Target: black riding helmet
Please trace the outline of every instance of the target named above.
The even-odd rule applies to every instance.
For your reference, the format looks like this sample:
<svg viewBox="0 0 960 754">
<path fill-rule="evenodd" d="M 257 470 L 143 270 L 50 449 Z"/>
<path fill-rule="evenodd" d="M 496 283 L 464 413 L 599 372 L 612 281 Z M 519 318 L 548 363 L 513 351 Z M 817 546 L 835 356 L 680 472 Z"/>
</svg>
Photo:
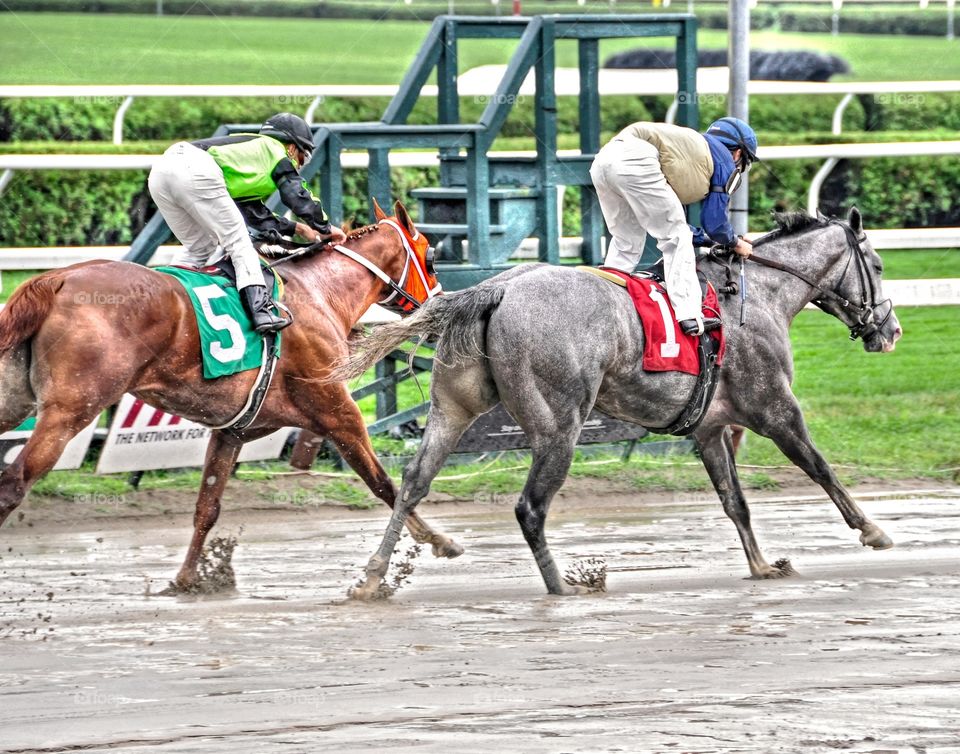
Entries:
<svg viewBox="0 0 960 754">
<path fill-rule="evenodd" d="M 291 113 L 284 112 L 276 114 L 265 121 L 259 132 L 262 135 L 270 136 L 284 143 L 294 143 L 304 154 L 304 163 L 308 162 L 314 148 L 314 143 L 312 130 L 305 120 Z"/>
</svg>

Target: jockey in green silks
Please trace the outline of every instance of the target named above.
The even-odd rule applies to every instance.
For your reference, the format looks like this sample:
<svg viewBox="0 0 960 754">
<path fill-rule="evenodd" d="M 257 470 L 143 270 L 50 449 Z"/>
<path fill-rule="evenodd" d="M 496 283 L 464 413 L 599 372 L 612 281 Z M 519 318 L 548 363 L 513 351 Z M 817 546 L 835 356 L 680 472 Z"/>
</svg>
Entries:
<svg viewBox="0 0 960 754">
<path fill-rule="evenodd" d="M 182 243 L 182 249 L 175 257 L 174 264 L 202 267 L 222 255 L 230 257 L 236 271 L 237 286 L 257 332 L 277 331 L 291 322 L 276 315 L 248 229 L 276 232 L 284 236 L 301 235 L 309 241 L 329 240 L 338 244 L 346 238 L 342 230 L 331 226 L 318 199 L 310 193 L 297 169 L 310 159 L 314 146 L 312 130 L 304 120 L 290 113 L 280 113 L 265 121 L 258 134 L 241 134 L 173 144 L 155 164 L 150 173 L 148 184 L 150 192 L 168 226 Z M 282 201 L 302 222 L 294 222 L 271 212 L 263 202 L 277 190 Z"/>
</svg>

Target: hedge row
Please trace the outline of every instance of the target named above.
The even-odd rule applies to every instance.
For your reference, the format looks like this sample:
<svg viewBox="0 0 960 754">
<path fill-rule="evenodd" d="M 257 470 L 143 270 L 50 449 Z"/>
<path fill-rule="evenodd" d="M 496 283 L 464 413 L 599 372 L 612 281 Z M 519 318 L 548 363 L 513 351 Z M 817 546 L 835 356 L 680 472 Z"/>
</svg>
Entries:
<svg viewBox="0 0 960 754">
<path fill-rule="evenodd" d="M 207 136 L 223 123 L 258 123 L 278 111 L 305 112 L 311 101 L 311 97 L 280 97 L 232 100 L 221 98 L 154 98 L 135 101 L 125 116 L 124 139 L 172 141 Z M 79 97 L 71 99 L 0 99 L 0 141 L 98 141 L 111 139 L 113 117 L 120 99 Z M 922 131 L 944 129 L 960 131 L 960 94 L 902 94 L 863 95 L 846 110 L 845 121 L 847 130 L 873 130 Z M 829 129 L 838 96 L 755 96 L 751 102 L 751 123 L 760 132 L 798 133 L 818 128 Z M 663 120 L 671 100 L 666 96 L 604 96 L 600 121 L 610 131 L 641 119 Z M 358 122 L 379 120 L 387 104 L 388 98 L 327 99 L 315 113 L 315 122 Z M 504 136 L 532 136 L 534 127 L 533 98 L 519 97 L 502 132 Z M 558 100 L 558 132 L 572 134 L 580 132 L 577 98 L 561 96 Z M 726 98 L 721 95 L 699 95 L 702 123 L 706 123 L 726 113 Z M 485 96 L 461 99 L 461 117 L 464 122 L 477 122 L 487 102 Z M 425 124 L 437 121 L 433 101 L 426 99 L 419 101 L 408 122 Z"/>
<path fill-rule="evenodd" d="M 0 203 L 0 246 L 42 246 L 120 244 L 129 243 L 153 211 L 145 187 L 146 173 L 133 171 L 49 172 L 18 173 Z M 854 203 L 862 209 L 868 227 L 915 227 L 960 225 L 960 160 L 929 157 L 902 159 L 882 158 L 841 163 L 822 189 L 822 209 L 829 214 L 841 215 Z M 805 208 L 806 188 L 821 163 L 810 161 L 785 161 L 757 167 L 751 174 L 750 202 L 751 228 L 762 229 L 770 226 L 769 212 Z M 360 170 L 345 170 L 345 214 L 362 223 L 366 221 L 366 173 Z M 436 169 L 394 169 L 393 174 L 393 195 L 403 198 L 415 187 L 437 185 Z M 578 234 L 577 191 L 568 190 L 565 203 L 564 234 Z"/>
<path fill-rule="evenodd" d="M 200 3 L 193 0 L 163 0 L 164 12 L 169 15 L 200 15 L 322 18 L 345 18 L 421 20 L 449 11 L 447 0 L 414 0 L 411 5 L 378 0 L 210 0 Z M 939 8 L 918 9 L 906 4 L 903 9 L 845 9 L 840 13 L 839 30 L 844 33 L 929 35 L 940 36 L 946 34 L 947 12 Z M 32 12 L 78 12 L 155 14 L 157 0 L 88 0 L 84 3 L 73 0 L 5 0 L 1 10 Z M 831 29 L 832 18 L 830 10 L 819 9 L 761 7 L 751 10 L 752 28 L 822 33 Z M 591 0 L 583 7 L 572 0 L 524 0 L 525 14 L 558 13 L 610 12 L 607 0 Z M 457 0 L 456 9 L 460 15 L 495 15 L 499 12 L 509 13 L 508 0 L 502 0 L 498 8 L 486 0 Z M 703 28 L 725 29 L 727 24 L 727 10 L 696 8 L 698 20 Z M 629 7 L 629 13 L 664 12 L 663 8 Z M 682 11 L 686 8 L 679 3 L 676 9 Z"/>
</svg>

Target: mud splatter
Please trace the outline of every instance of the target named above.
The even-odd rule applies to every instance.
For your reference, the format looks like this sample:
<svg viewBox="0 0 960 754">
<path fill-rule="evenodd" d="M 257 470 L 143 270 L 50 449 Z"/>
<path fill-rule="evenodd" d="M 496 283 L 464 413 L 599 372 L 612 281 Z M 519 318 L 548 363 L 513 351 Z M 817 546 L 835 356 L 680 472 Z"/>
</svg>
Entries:
<svg viewBox="0 0 960 754">
<path fill-rule="evenodd" d="M 584 586 L 593 591 L 606 592 L 607 564 L 600 558 L 589 558 L 574 562 L 567 570 L 564 575 L 565 582 L 572 586 Z"/>
<path fill-rule="evenodd" d="M 415 570 L 414 563 L 421 553 L 422 545 L 414 542 L 405 552 L 402 559 L 392 558 L 390 569 L 385 579 L 379 585 L 371 599 L 376 601 L 389 599 L 408 582 Z M 357 584 L 357 588 L 364 583 L 362 578 Z M 395 556 L 399 548 L 393 552 Z"/>
<path fill-rule="evenodd" d="M 232 563 L 233 554 L 238 544 L 239 537 L 242 533 L 242 528 L 236 536 L 232 535 L 214 538 L 204 548 L 197 569 L 198 577 L 195 583 L 187 587 L 182 587 L 172 582 L 158 594 L 162 596 L 189 595 L 204 595 L 221 594 L 236 591 L 236 578 Z M 149 584 L 147 588 L 149 596 Z"/>
</svg>

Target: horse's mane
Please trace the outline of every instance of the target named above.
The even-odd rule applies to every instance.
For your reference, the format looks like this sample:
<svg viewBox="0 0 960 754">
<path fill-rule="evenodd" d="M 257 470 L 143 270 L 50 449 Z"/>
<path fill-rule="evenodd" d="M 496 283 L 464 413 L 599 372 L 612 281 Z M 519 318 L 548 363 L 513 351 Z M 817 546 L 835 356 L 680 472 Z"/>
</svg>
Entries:
<svg viewBox="0 0 960 754">
<path fill-rule="evenodd" d="M 259 255 L 269 258 L 281 258 L 296 255 L 296 258 L 291 261 L 295 262 L 305 259 L 310 258 L 319 252 L 323 251 L 328 247 L 322 246 L 301 255 L 297 248 L 287 248 L 283 246 L 273 245 L 263 245 L 258 251 Z M 346 236 L 346 241 L 353 240 L 377 231 L 381 227 L 377 224 L 372 224 L 351 230 Z"/>
<path fill-rule="evenodd" d="M 829 219 L 821 215 L 816 217 L 810 215 L 803 211 L 795 211 L 783 213 L 774 213 L 774 219 L 778 227 L 774 230 L 754 240 L 752 245 L 756 247 L 780 239 L 796 236 L 813 229 L 828 227 Z"/>
</svg>

